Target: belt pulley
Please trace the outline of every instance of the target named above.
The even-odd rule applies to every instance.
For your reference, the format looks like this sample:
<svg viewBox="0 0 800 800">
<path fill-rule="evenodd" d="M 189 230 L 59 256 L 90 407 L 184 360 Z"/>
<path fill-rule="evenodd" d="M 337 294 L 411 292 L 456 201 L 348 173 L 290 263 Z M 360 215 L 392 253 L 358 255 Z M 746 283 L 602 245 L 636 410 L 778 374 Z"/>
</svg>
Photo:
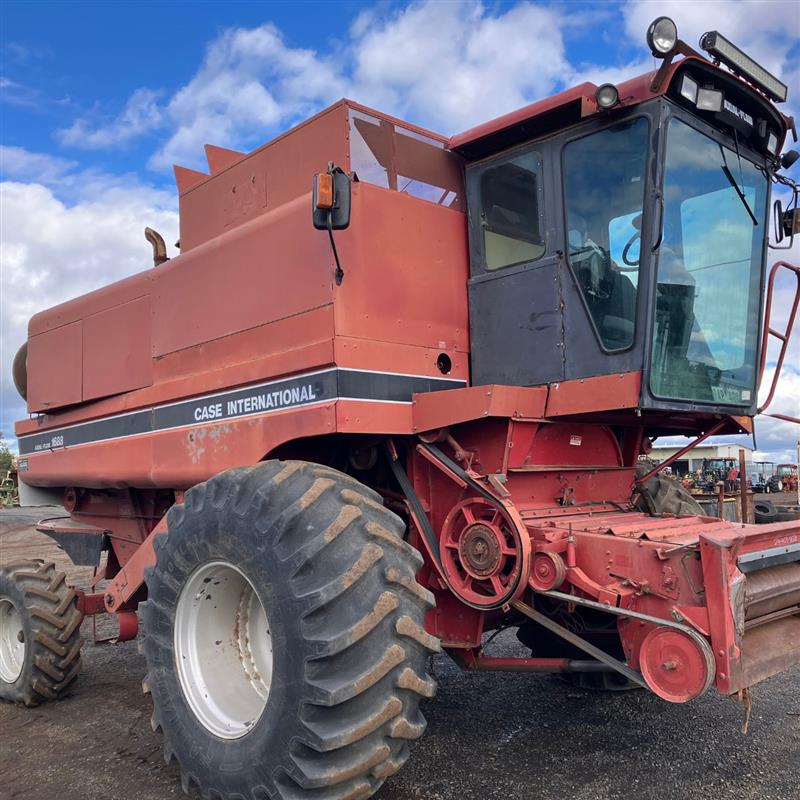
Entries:
<svg viewBox="0 0 800 800">
<path fill-rule="evenodd" d="M 527 582 L 530 560 L 530 540 L 523 524 L 512 504 L 497 497 L 432 444 L 423 443 L 419 445 L 448 472 L 455 476 L 474 493 L 453 507 L 444 521 L 440 537 L 434 533 L 427 515 L 403 467 L 387 447 L 390 466 L 408 502 L 412 515 L 440 576 L 454 595 L 467 605 L 476 609 L 489 610 L 506 606 L 521 593 Z"/>
</svg>

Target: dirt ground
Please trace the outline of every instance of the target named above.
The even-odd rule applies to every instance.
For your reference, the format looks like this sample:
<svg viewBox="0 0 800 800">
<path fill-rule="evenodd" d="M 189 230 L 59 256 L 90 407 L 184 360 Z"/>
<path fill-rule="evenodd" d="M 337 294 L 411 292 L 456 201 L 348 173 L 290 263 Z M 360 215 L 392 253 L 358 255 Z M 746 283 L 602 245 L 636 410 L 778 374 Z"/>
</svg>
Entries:
<svg viewBox="0 0 800 800">
<path fill-rule="evenodd" d="M 578 691 L 557 677 L 463 673 L 445 656 L 435 658 L 433 668 L 439 684 L 438 696 L 424 707 L 430 726 L 406 765 L 376 796 L 377 800 L 562 800 L 589 800 L 702 798 L 706 800 L 800 800 L 800 668 L 757 685 L 749 735 L 741 734 L 742 710 L 736 703 L 711 693 L 688 705 L 669 705 L 642 691 L 607 694 Z M 70 698 L 30 710 L 0 703 L 0 800 L 159 800 L 181 796 L 177 766 L 163 764 L 161 737 L 150 729 L 151 704 L 139 685 L 146 669 L 135 643 L 93 646 L 91 621 L 84 622 L 83 672 Z M 51 558 L 66 566 L 74 583 L 87 587 L 91 572 L 70 567 L 62 552 L 47 538 L 31 530 L 34 520 L 47 515 L 46 509 L 0 510 L 0 562 L 22 555 Z M 504 634 L 492 644 L 497 653 L 519 653 L 513 634 Z"/>
</svg>

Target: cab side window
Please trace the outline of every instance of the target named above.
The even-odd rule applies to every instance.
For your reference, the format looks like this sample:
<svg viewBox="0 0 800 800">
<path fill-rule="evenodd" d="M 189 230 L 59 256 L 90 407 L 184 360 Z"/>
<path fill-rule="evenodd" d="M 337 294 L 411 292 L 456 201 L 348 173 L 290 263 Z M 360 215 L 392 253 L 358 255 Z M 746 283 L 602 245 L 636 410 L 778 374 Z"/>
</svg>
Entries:
<svg viewBox="0 0 800 800">
<path fill-rule="evenodd" d="M 564 150 L 564 178 L 566 199 L 567 245 L 568 259 L 604 348 L 608 350 L 620 350 L 631 346 L 634 341 L 641 231 L 644 197 L 648 126 L 645 118 L 637 118 L 594 133 L 568 143 Z"/>
<path fill-rule="evenodd" d="M 518 264 L 530 262 L 541 258 L 545 251 L 543 227 L 540 213 L 541 189 L 541 159 L 537 153 L 528 153 L 484 168 L 480 174 L 479 185 L 480 241 L 484 269 L 492 271 Z"/>
</svg>

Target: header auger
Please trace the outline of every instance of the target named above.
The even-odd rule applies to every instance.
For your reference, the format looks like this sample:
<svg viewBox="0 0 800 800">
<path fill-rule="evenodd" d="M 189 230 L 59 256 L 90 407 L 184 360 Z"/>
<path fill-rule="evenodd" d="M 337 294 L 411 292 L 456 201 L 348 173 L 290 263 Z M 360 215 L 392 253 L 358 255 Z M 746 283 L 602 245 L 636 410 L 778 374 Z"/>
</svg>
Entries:
<svg viewBox="0 0 800 800">
<path fill-rule="evenodd" d="M 342 800 L 369 797 L 403 762 L 425 727 L 419 703 L 435 694 L 427 656 L 443 649 L 466 669 L 572 673 L 582 686 L 642 686 L 669 702 L 690 702 L 710 689 L 743 699 L 751 686 L 800 662 L 800 522 L 747 526 L 707 517 L 680 485 L 639 463 L 656 436 L 750 432 L 768 336 L 790 336 L 763 317 L 771 185 L 792 190 L 791 203 L 774 211 L 780 238 L 798 232 L 797 188 L 779 172 L 793 160 L 780 152 L 793 122 L 776 108 L 787 88 L 715 31 L 702 39 L 713 63 L 679 40 L 672 20 L 660 17 L 647 35 L 660 69 L 616 86 L 585 83 L 448 139 L 344 99 L 250 154 L 208 146 L 209 175 L 176 166 L 180 203 L 180 256 L 167 260 L 162 238 L 150 230 L 154 268 L 36 315 L 15 373 L 32 417 L 19 423 L 21 494 L 63 502 L 68 516 L 39 523 L 76 563 L 99 567 L 96 593 L 67 590 L 47 565 L 4 569 L 0 582 L 0 697 L 35 702 L 65 693 L 78 665 L 73 621 L 85 614 L 116 614 L 122 639 L 141 634 L 156 725 L 189 786 L 218 797 Z M 527 658 L 499 657 L 483 650 L 484 634 L 511 624 L 531 653 Z M 51 617 L 33 614 L 26 592 L 42 576 Z M 32 642 L 52 639 L 46 681 Z"/>
</svg>

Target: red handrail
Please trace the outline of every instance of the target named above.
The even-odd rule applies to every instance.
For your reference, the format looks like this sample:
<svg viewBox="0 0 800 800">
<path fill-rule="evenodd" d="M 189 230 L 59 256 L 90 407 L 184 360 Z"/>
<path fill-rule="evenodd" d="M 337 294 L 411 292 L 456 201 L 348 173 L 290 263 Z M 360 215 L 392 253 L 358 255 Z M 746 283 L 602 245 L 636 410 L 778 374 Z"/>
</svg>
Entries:
<svg viewBox="0 0 800 800">
<path fill-rule="evenodd" d="M 766 365 L 767 351 L 770 336 L 774 336 L 782 342 L 769 393 L 765 402 L 758 409 L 759 414 L 763 413 L 772 401 L 775 393 L 795 321 L 800 303 L 800 267 L 788 263 L 784 261 L 778 261 L 772 266 L 768 279 L 767 293 L 765 305 L 765 311 L 758 385 L 760 389 Z M 794 272 L 797 282 L 794 299 L 785 330 L 782 334 L 770 326 L 774 285 L 776 276 L 780 268 L 785 268 Z M 788 418 L 792 421 L 799 422 L 796 418 Z"/>
</svg>

